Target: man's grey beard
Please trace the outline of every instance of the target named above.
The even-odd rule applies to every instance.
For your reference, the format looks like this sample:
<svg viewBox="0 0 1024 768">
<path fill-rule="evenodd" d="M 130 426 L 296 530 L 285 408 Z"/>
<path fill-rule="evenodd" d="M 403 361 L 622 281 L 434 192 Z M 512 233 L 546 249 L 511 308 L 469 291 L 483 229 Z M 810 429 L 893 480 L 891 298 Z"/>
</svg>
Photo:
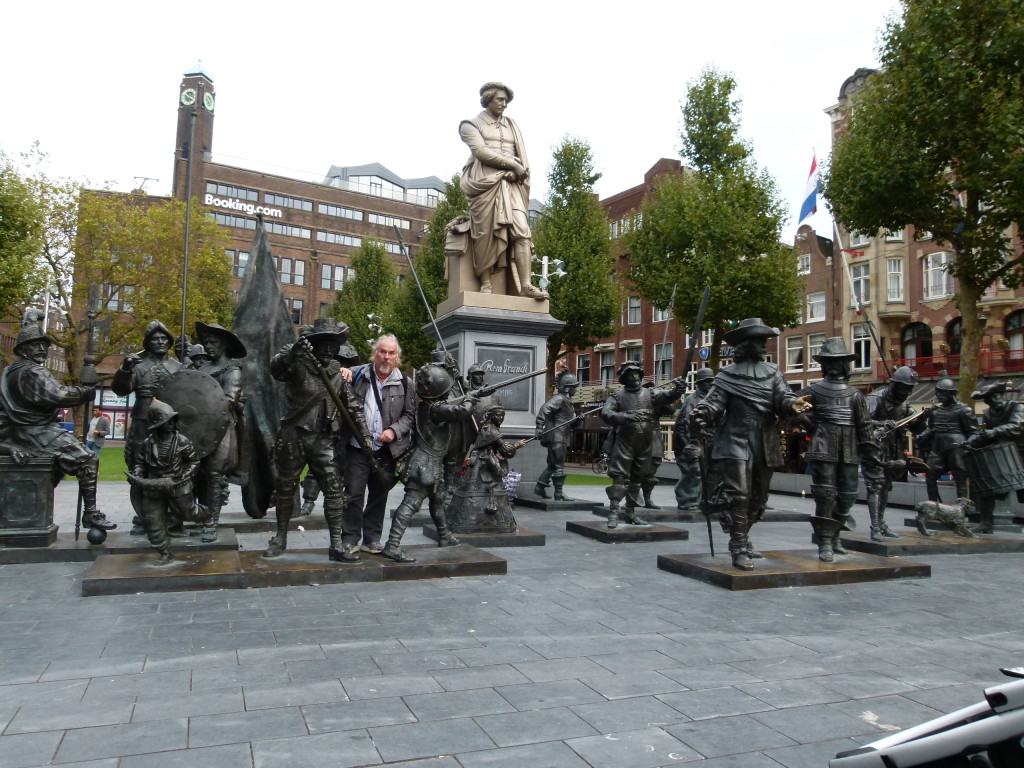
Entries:
<svg viewBox="0 0 1024 768">
<path fill-rule="evenodd" d="M 394 369 L 394 366 L 389 363 L 378 363 L 375 367 L 378 375 L 384 377 L 389 376 Z"/>
</svg>

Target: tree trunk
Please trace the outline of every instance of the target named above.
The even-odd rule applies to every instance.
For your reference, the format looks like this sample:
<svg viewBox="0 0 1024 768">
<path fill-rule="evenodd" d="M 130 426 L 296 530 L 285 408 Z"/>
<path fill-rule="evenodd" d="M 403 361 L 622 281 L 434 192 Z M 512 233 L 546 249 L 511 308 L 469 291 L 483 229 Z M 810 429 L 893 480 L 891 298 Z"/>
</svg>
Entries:
<svg viewBox="0 0 1024 768">
<path fill-rule="evenodd" d="M 959 306 L 962 318 L 962 339 L 960 355 L 960 366 L 958 388 L 960 400 L 970 403 L 970 394 L 976 389 L 979 376 L 980 350 L 983 330 L 978 321 L 978 303 L 982 292 L 977 286 L 961 282 L 959 289 Z"/>
</svg>

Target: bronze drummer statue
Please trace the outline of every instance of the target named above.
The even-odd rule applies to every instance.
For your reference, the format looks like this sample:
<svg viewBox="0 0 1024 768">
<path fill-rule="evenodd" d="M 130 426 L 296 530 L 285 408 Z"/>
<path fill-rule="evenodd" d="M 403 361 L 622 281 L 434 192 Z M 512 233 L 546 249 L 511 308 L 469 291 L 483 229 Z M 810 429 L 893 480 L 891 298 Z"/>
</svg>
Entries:
<svg viewBox="0 0 1024 768">
<path fill-rule="evenodd" d="M 1008 399 L 1008 393 L 1018 391 L 1008 381 L 989 384 L 972 393 L 972 399 L 985 401 L 987 407 L 983 416 L 982 429 L 964 442 L 969 467 L 973 470 L 971 474 L 972 494 L 977 506 L 980 522 L 977 532 L 988 534 L 993 533 L 996 516 L 1002 517 L 1008 513 L 1009 491 L 1015 490 L 1018 501 L 1024 502 L 1024 474 L 1021 458 L 1024 453 L 1024 403 Z"/>
</svg>

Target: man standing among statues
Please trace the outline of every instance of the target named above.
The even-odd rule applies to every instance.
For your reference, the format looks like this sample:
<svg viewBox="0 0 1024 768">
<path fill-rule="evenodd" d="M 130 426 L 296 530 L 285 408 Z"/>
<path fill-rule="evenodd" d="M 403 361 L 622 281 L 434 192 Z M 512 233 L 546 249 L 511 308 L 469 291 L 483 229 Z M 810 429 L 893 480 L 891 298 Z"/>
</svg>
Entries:
<svg viewBox="0 0 1024 768">
<path fill-rule="evenodd" d="M 967 439 L 978 432 L 977 420 L 972 407 L 958 400 L 956 384 L 949 378 L 943 378 L 936 385 L 936 398 L 938 405 L 927 412 L 927 427 L 917 438 L 918 445 L 927 452 L 925 460 L 928 465 L 926 477 L 926 487 L 929 500 L 941 502 L 937 480 L 944 474 L 950 473 L 954 480 L 957 499 L 968 497 L 966 469 L 964 465 L 962 444 Z"/>
<path fill-rule="evenodd" d="M 65 473 L 77 477 L 83 505 L 83 525 L 108 530 L 116 528 L 96 506 L 98 459 L 95 454 L 57 423 L 57 416 L 62 409 L 93 402 L 96 388 L 90 386 L 63 387 L 44 365 L 53 341 L 38 325 L 33 322 L 24 326 L 18 335 L 13 350 L 18 359 L 6 367 L 0 375 L 0 430 L 4 447 L 17 463 L 24 458 L 38 456 L 53 457 L 56 467 L 56 483 Z"/>
<path fill-rule="evenodd" d="M 642 387 L 643 371 L 641 362 L 627 361 L 618 369 L 618 379 L 624 388 L 610 395 L 601 412 L 602 419 L 613 427 L 608 473 L 612 480 L 612 485 L 606 489 L 609 502 L 608 528 L 618 528 L 621 502 L 625 499 L 625 507 L 622 515 L 628 524 L 647 525 L 636 513 L 642 484 L 649 474 L 655 429 L 660 429 L 657 415 L 665 405 L 676 401 L 685 390 L 685 378 L 675 379 L 662 388 L 646 388 Z"/>
<path fill-rule="evenodd" d="M 573 430 L 572 420 L 576 416 L 572 400 L 579 385 L 578 379 L 565 368 L 556 377 L 556 393 L 544 403 L 537 414 L 535 435 L 539 438 L 541 445 L 547 448 L 547 463 L 537 480 L 534 492 L 539 498 L 548 498 L 546 490 L 550 483 L 554 488 L 554 501 L 575 501 L 564 494 L 564 486 L 566 478 L 564 468 L 567 446 Z"/>
<path fill-rule="evenodd" d="M 397 482 L 396 463 L 409 449 L 412 440 L 415 418 L 415 395 L 413 385 L 401 371 L 401 348 L 395 336 L 388 333 L 375 340 L 371 363 L 352 369 L 352 389 L 363 402 L 363 415 L 373 442 L 373 453 L 383 471 L 383 477 L 374 471 L 367 457 L 353 437 L 344 449 L 346 457 L 346 489 L 348 497 L 343 526 L 343 542 L 347 550 L 357 546 L 364 552 L 375 554 L 382 552 L 381 538 L 388 494 Z"/>
<path fill-rule="evenodd" d="M 706 514 L 720 513 L 722 526 L 730 535 L 729 545 L 733 566 L 741 570 L 753 569 L 752 559 L 760 556 L 750 542 L 749 531 L 764 513 L 773 471 L 783 463 L 777 426 L 778 419 L 801 413 L 808 407 L 792 393 L 776 365 L 764 361 L 767 339 L 779 336 L 779 329 L 764 325 L 760 318 L 748 318 L 724 335 L 725 343 L 734 347 L 733 363 L 721 369 L 706 396 L 694 409 L 691 427 L 701 434 L 715 426 L 711 456 L 711 464 L 707 486 L 711 493 L 702 503 Z"/>
</svg>

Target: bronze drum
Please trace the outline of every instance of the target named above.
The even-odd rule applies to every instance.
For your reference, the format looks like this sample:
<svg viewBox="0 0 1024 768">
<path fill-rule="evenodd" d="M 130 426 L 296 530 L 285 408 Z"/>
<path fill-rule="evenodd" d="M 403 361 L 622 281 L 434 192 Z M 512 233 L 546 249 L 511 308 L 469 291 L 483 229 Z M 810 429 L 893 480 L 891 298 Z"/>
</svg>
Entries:
<svg viewBox="0 0 1024 768">
<path fill-rule="evenodd" d="M 1024 489 L 1024 467 L 1016 444 L 1012 441 L 995 443 L 976 449 L 963 451 L 964 464 L 971 482 L 972 492 L 989 496 L 1000 495 L 1016 489 Z"/>
</svg>

